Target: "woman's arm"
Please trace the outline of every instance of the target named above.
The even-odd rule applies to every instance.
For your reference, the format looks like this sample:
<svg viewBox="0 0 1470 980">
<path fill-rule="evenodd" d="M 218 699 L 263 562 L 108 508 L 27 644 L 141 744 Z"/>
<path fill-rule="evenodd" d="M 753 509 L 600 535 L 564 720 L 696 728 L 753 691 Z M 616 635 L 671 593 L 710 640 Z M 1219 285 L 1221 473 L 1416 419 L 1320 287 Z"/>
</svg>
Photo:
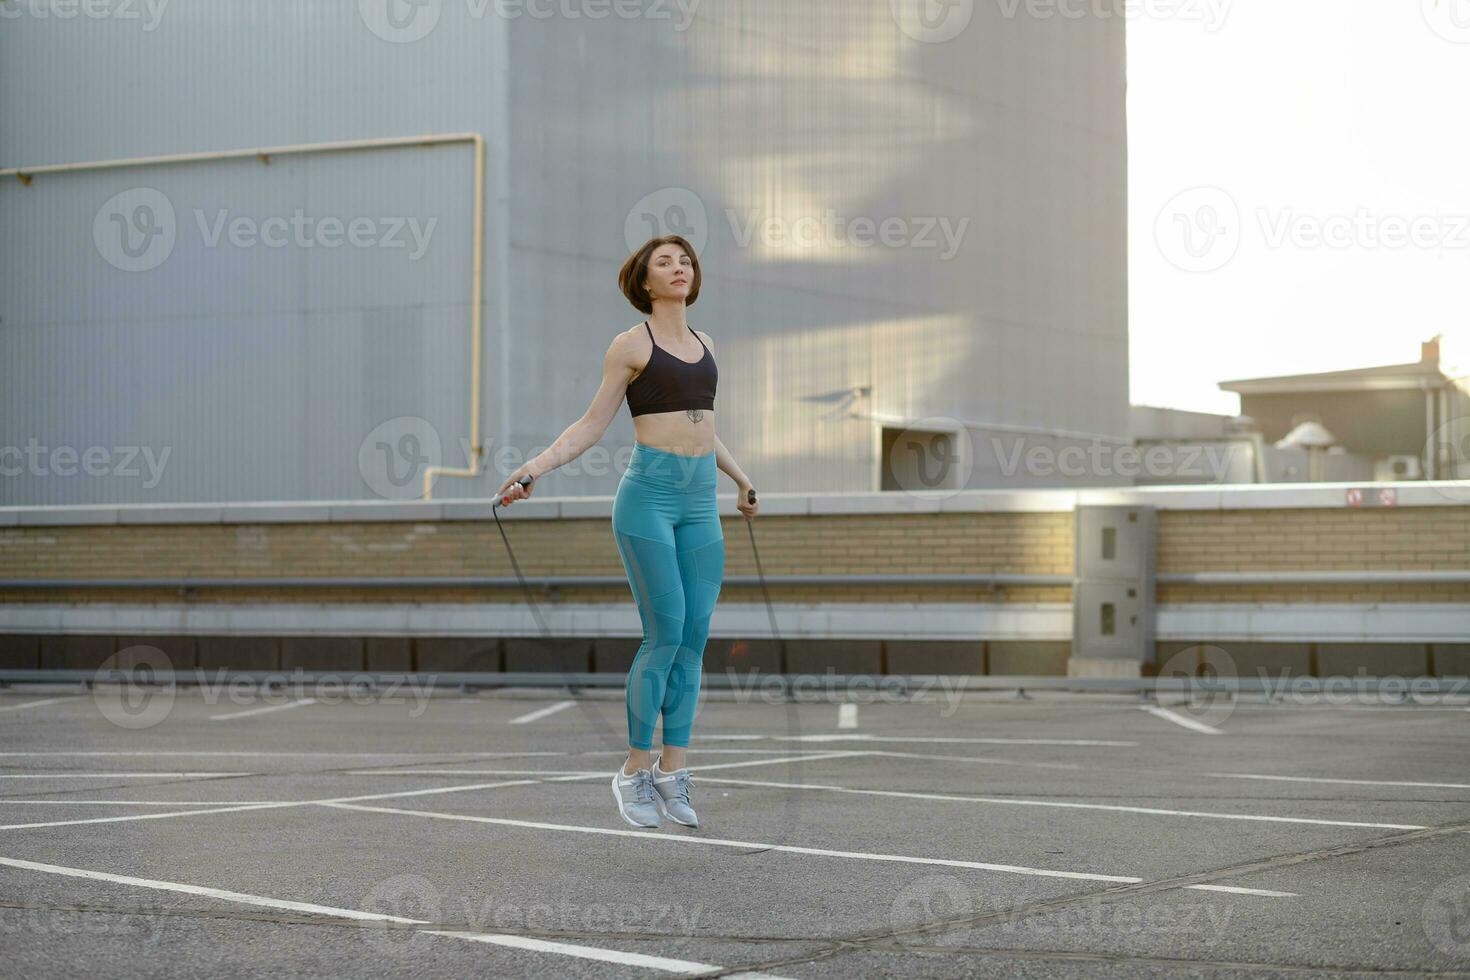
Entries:
<svg viewBox="0 0 1470 980">
<path fill-rule="evenodd" d="M 717 467 L 731 477 L 736 483 L 742 495 L 746 489 L 751 488 L 751 483 L 732 455 L 717 435 L 715 439 L 716 449 L 716 461 Z"/>
<path fill-rule="evenodd" d="M 530 495 L 530 487 L 521 487 L 517 481 L 528 474 L 539 480 L 544 474 L 578 457 L 601 438 L 624 400 L 627 385 L 637 371 L 635 349 L 626 334 L 619 334 L 611 343 L 605 355 L 601 385 L 581 418 L 569 425 L 550 446 L 511 473 L 496 495 L 513 501 Z"/>
</svg>

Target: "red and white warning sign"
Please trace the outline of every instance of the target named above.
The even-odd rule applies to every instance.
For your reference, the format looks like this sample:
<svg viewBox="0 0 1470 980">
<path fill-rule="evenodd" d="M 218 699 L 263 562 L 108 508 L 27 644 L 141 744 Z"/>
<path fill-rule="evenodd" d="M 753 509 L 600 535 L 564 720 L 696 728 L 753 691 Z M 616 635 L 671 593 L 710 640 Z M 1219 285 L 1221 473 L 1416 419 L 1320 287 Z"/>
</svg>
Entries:
<svg viewBox="0 0 1470 980">
<path fill-rule="evenodd" d="M 1352 487 L 1346 490 L 1345 502 L 1348 507 L 1356 507 L 1361 506 L 1363 499 L 1363 493 L 1361 488 Z"/>
<path fill-rule="evenodd" d="M 1378 490 L 1377 495 L 1379 505 L 1384 506 L 1395 506 L 1397 502 L 1397 488 L 1393 487 L 1383 487 Z"/>
</svg>

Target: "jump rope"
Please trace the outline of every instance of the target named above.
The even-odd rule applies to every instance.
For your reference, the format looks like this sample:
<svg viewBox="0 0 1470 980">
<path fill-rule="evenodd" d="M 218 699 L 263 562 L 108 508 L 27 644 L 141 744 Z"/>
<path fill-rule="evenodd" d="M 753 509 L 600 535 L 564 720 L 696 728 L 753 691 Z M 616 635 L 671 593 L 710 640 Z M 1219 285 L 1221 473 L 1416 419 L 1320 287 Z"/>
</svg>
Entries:
<svg viewBox="0 0 1470 980">
<path fill-rule="evenodd" d="M 498 508 L 510 504 L 509 496 L 500 496 L 492 505 L 492 513 L 518 580 L 529 605 L 545 639 L 551 640 L 551 634 L 537 607 L 514 555 L 513 549 L 498 516 Z M 769 619 L 772 635 L 776 639 L 780 666 L 783 671 L 786 667 L 786 649 L 780 636 L 765 579 L 750 518 L 746 516 L 745 521 L 755 559 L 760 584 Z M 794 734 L 799 734 L 799 726 L 795 717 L 794 700 L 787 694 L 788 729 Z M 797 804 L 795 794 L 788 794 L 785 801 L 788 814 L 787 826 L 795 826 L 790 812 Z M 516 482 L 525 489 L 536 479 L 530 473 Z M 742 856 L 770 851 L 773 846 L 739 852 Z M 757 501 L 755 488 L 747 490 L 747 502 L 753 504 Z M 799 777 L 800 765 L 797 761 L 794 765 Z M 568 689 L 575 687 L 569 683 Z"/>
<path fill-rule="evenodd" d="M 508 538 L 498 516 L 498 507 L 510 504 L 509 496 L 501 496 L 492 505 L 492 514 L 504 543 L 514 571 L 544 638 L 551 639 L 550 632 L 541 616 L 519 566 Z M 751 522 L 748 516 L 745 521 L 755 559 L 759 579 L 772 633 L 778 644 L 779 661 L 784 669 L 786 661 L 784 642 L 780 637 L 773 608 L 767 588 Z M 535 476 L 528 474 L 516 482 L 525 489 L 535 480 Z M 747 490 L 747 503 L 755 504 L 757 498 L 755 488 Z"/>
</svg>

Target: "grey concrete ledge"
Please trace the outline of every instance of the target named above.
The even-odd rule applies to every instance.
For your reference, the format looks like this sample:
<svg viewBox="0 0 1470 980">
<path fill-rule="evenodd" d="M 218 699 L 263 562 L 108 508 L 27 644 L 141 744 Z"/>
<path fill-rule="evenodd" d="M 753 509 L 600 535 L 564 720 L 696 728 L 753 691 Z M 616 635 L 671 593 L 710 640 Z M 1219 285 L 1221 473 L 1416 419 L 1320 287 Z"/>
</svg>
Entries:
<svg viewBox="0 0 1470 980">
<path fill-rule="evenodd" d="M 1348 510 L 1347 490 L 1361 487 L 1366 499 L 1361 509 L 1389 509 L 1375 503 L 1379 490 L 1393 489 L 1397 507 L 1470 507 L 1470 480 L 1381 483 L 1262 484 L 1227 486 L 1120 487 L 1116 488 L 824 493 L 762 493 L 761 516 L 995 512 L 1069 512 L 1082 505 L 1146 505 L 1173 510 L 1309 509 Z M 366 500 L 87 505 L 0 507 L 0 527 L 135 524 L 232 524 L 484 521 L 497 517 L 502 521 L 611 517 L 613 495 L 588 496 L 533 498 L 493 510 L 493 498 L 394 501 Z M 719 510 L 723 516 L 738 517 L 733 486 L 718 491 Z"/>
<path fill-rule="evenodd" d="M 489 603 L 263 603 L 246 605 L 211 603 L 0 603 L 0 633 L 221 635 L 537 637 L 542 623 L 557 637 L 639 637 L 642 628 L 631 600 L 614 603 L 540 603 L 535 612 L 523 604 Z M 1470 634 L 1470 603 L 1227 603 L 1159 604 L 1155 636 L 1158 641 L 1223 642 L 1465 643 Z M 1070 641 L 1072 633 L 1071 603 L 772 603 L 780 638 L 788 640 L 849 639 Z M 764 638 L 772 636 L 765 604 L 719 602 L 710 624 L 711 638 Z"/>
</svg>

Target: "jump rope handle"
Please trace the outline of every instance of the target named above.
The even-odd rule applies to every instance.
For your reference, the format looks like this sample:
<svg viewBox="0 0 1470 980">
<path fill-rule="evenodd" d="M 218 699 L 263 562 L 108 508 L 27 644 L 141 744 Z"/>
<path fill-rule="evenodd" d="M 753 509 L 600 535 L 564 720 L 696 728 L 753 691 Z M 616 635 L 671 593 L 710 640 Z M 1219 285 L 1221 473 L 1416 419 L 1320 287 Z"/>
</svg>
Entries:
<svg viewBox="0 0 1470 980">
<path fill-rule="evenodd" d="M 750 504 L 755 504 L 756 500 L 756 492 L 754 488 L 750 488 L 747 492 L 747 502 Z"/>
<path fill-rule="evenodd" d="M 528 487 L 535 478 L 532 474 L 528 474 L 516 482 L 523 487 Z M 509 497 L 502 496 L 500 501 L 500 505 L 506 505 L 510 502 Z"/>
</svg>

